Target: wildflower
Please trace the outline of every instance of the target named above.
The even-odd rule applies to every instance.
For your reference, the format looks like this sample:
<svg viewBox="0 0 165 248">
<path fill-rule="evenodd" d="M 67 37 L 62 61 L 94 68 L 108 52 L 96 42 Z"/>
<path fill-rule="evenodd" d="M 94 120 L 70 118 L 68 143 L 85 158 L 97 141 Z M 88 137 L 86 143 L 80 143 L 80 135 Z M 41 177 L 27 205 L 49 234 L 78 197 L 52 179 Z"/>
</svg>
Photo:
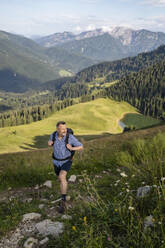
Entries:
<svg viewBox="0 0 165 248">
<path fill-rule="evenodd" d="M 163 177 L 162 176 L 161 181 L 165 181 L 165 177 Z"/>
<path fill-rule="evenodd" d="M 133 173 L 131 177 L 135 177 L 135 175 Z"/>
<path fill-rule="evenodd" d="M 145 183 L 146 182 L 142 182 L 143 186 Z"/>
<path fill-rule="evenodd" d="M 76 231 L 76 227 L 74 226 L 72 226 L 72 230 Z"/>
<path fill-rule="evenodd" d="M 122 172 L 119 174 L 123 177 L 127 177 L 128 176 L 124 173 L 126 172 Z"/>
<path fill-rule="evenodd" d="M 119 183 L 120 181 L 121 180 L 117 180 L 116 183 Z"/>
<path fill-rule="evenodd" d="M 108 242 L 109 241 L 111 240 L 111 239 L 109 235 L 107 237 Z"/>
<path fill-rule="evenodd" d="M 87 217 L 85 215 L 83 219 L 83 220 L 86 225 L 86 223 Z"/>
<path fill-rule="evenodd" d="M 118 167 L 116 170 L 116 171 L 120 172 L 121 171 Z"/>
<path fill-rule="evenodd" d="M 115 212 L 117 212 L 119 210 L 115 208 Z"/>
<path fill-rule="evenodd" d="M 134 211 L 134 207 L 130 206 L 129 207 L 128 209 L 132 211 L 133 209 Z"/>
<path fill-rule="evenodd" d="M 126 188 L 126 192 L 129 192 L 131 190 L 127 189 Z"/>
<path fill-rule="evenodd" d="M 157 223 L 160 225 L 163 223 L 160 221 Z"/>
</svg>

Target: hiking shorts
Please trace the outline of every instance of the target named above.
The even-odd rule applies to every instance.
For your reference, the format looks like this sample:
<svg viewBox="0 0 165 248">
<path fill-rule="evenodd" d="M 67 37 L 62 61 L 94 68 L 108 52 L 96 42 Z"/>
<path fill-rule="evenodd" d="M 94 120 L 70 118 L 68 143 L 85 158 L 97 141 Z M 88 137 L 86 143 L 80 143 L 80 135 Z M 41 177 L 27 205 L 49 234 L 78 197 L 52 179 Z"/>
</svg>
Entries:
<svg viewBox="0 0 165 248">
<path fill-rule="evenodd" d="M 72 164 L 72 160 L 70 160 L 66 162 L 61 166 L 56 166 L 54 163 L 54 170 L 56 175 L 58 176 L 61 170 L 64 170 L 68 172 L 70 169 Z"/>
</svg>

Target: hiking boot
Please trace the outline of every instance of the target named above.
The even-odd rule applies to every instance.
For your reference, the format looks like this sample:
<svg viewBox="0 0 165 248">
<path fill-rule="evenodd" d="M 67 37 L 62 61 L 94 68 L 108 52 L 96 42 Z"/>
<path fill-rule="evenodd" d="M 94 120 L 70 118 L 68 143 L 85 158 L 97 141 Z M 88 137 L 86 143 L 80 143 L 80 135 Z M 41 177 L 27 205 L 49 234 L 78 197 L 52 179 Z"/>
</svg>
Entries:
<svg viewBox="0 0 165 248">
<path fill-rule="evenodd" d="M 62 200 L 61 200 L 59 204 L 59 213 L 63 213 L 67 210 L 67 206 L 66 201 Z"/>
</svg>

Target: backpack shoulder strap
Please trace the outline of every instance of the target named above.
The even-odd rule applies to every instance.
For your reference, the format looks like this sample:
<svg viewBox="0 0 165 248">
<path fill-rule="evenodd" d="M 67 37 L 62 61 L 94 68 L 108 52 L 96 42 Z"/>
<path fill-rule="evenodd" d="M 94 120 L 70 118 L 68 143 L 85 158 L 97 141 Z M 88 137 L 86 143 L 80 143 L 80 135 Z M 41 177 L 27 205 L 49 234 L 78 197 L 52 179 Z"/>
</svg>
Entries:
<svg viewBox="0 0 165 248">
<path fill-rule="evenodd" d="M 56 136 L 57 131 L 54 131 L 53 134 L 52 141 L 55 142 Z"/>
<path fill-rule="evenodd" d="M 68 143 L 69 135 L 68 128 L 67 129 L 66 137 L 65 142 L 67 146 Z"/>
</svg>

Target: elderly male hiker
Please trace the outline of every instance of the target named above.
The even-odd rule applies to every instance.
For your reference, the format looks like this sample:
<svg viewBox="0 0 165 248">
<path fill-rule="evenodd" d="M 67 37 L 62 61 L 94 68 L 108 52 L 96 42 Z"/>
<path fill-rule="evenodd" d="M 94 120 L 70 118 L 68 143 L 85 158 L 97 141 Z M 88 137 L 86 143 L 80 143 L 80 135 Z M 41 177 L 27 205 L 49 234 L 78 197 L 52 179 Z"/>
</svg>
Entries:
<svg viewBox="0 0 165 248">
<path fill-rule="evenodd" d="M 66 178 L 67 173 L 70 169 L 72 164 L 72 159 L 75 151 L 78 151 L 83 150 L 83 144 L 77 140 L 77 139 L 73 134 L 73 133 L 72 129 L 68 128 L 67 127 L 65 122 L 63 121 L 59 121 L 56 125 L 56 131 L 51 134 L 48 143 L 49 146 L 53 146 L 53 155 L 52 153 L 53 158 L 53 162 L 55 174 L 58 176 L 58 179 L 60 183 L 61 197 L 60 207 L 59 212 L 65 212 L 63 211 L 67 209 L 66 199 L 67 191 L 67 186 L 68 184 Z"/>
</svg>

